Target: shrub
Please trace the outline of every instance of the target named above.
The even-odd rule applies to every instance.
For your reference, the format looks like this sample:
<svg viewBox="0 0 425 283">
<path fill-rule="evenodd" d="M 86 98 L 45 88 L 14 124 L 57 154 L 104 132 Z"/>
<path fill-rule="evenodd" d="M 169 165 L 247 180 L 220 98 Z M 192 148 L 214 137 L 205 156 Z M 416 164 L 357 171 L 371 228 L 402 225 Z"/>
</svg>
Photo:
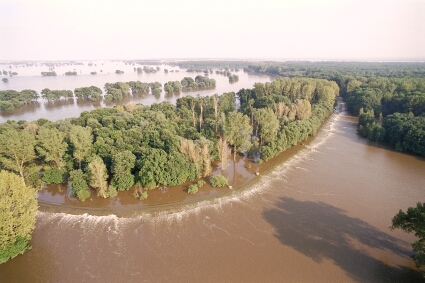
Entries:
<svg viewBox="0 0 425 283">
<path fill-rule="evenodd" d="M 213 187 L 223 187 L 228 185 L 228 181 L 227 178 L 222 175 L 215 175 L 210 178 L 210 182 Z"/>
<path fill-rule="evenodd" d="M 147 199 L 148 195 L 147 191 L 143 191 L 140 195 L 139 199 L 142 200 L 143 200 Z"/>
<path fill-rule="evenodd" d="M 148 182 L 145 186 L 147 189 L 151 190 L 155 188 L 156 188 L 157 184 L 153 181 Z"/>
<path fill-rule="evenodd" d="M 108 187 L 107 193 L 108 197 L 113 198 L 117 196 L 118 192 L 116 188 L 114 186 L 110 185 Z"/>
<path fill-rule="evenodd" d="M 28 241 L 30 237 L 29 238 L 21 237 L 17 237 L 17 240 L 11 245 L 5 249 L 4 250 L 0 249 L 0 264 L 5 262 L 10 259 L 12 259 L 20 254 L 22 254 L 26 251 L 31 249 L 31 246 L 28 245 Z"/>
<path fill-rule="evenodd" d="M 64 179 L 65 172 L 55 167 L 51 168 L 46 168 L 43 173 L 43 177 L 42 180 L 48 184 L 53 184 L 51 183 L 57 184 L 62 183 Z"/>
<path fill-rule="evenodd" d="M 197 183 L 198 188 L 199 188 L 203 187 L 206 183 L 204 180 L 199 180 Z"/>
<path fill-rule="evenodd" d="M 88 189 L 88 185 L 85 179 L 85 176 L 80 168 L 79 170 L 74 170 L 70 172 L 70 179 L 69 184 L 71 187 L 71 193 L 72 193 L 77 196 L 80 201 L 84 201 L 86 199 L 90 197 L 90 193 Z"/>
<path fill-rule="evenodd" d="M 76 193 L 78 194 L 76 194 L 79 200 L 84 202 L 86 199 L 90 197 L 90 192 L 86 189 L 82 190 L 81 190 Z"/>
<path fill-rule="evenodd" d="M 198 187 L 195 183 L 194 185 L 190 185 L 188 188 L 188 193 L 191 194 L 196 194 L 198 191 Z"/>
</svg>

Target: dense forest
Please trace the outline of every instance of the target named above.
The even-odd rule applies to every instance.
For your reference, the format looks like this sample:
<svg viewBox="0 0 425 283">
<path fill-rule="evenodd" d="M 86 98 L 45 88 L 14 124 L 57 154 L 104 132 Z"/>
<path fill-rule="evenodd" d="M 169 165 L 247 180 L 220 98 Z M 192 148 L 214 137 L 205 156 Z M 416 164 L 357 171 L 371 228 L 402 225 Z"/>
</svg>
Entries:
<svg viewBox="0 0 425 283">
<path fill-rule="evenodd" d="M 264 62 L 260 63 L 253 63 L 244 69 L 246 71 L 288 77 L 302 77 L 321 78 L 337 82 L 341 90 L 341 94 L 347 102 L 348 110 L 355 115 L 359 115 L 359 131 L 361 135 L 373 141 L 388 143 L 397 150 L 425 156 L 425 64 L 420 62 L 412 63 L 399 63 L 393 62 L 389 63 L 345 62 L 291 62 L 280 63 L 272 62 Z"/>
<path fill-rule="evenodd" d="M 372 141 L 382 142 L 383 141 L 389 144 L 399 151 L 409 152 L 418 155 L 425 156 L 425 78 L 395 78 L 375 77 L 365 78 L 360 76 L 355 79 L 349 79 L 343 90 L 347 104 L 348 110 L 354 114 L 359 115 L 359 130 L 360 134 Z"/>
<path fill-rule="evenodd" d="M 26 184 L 32 186 L 69 181 L 71 192 L 83 201 L 90 196 L 89 187 L 95 189 L 100 197 L 114 197 L 118 191 L 133 189 L 136 196 L 142 199 L 147 197 L 147 190 L 163 186 L 179 185 L 186 181 L 208 176 L 211 172 L 211 162 L 218 160 L 222 169 L 226 167 L 230 159 L 239 154 L 247 154 L 261 163 L 314 134 L 327 116 L 332 113 L 335 100 L 340 91 L 335 82 L 318 79 L 279 79 L 271 83 L 256 83 L 253 89 L 242 89 L 238 92 L 204 97 L 186 96 L 178 99 L 176 105 L 165 102 L 148 106 L 131 103 L 110 108 L 103 108 L 81 113 L 80 117 L 53 122 L 43 119 L 32 122 L 18 121 L 9 121 L 0 125 L 0 168 L 17 173 Z M 99 90 L 83 89 L 84 97 Z M 224 180 L 212 179 L 213 184 L 225 184 Z M 240 109 L 236 110 L 235 99 L 240 99 Z M 108 90 L 119 87 L 112 83 Z M 193 186 L 189 192 L 194 192 Z"/>
</svg>

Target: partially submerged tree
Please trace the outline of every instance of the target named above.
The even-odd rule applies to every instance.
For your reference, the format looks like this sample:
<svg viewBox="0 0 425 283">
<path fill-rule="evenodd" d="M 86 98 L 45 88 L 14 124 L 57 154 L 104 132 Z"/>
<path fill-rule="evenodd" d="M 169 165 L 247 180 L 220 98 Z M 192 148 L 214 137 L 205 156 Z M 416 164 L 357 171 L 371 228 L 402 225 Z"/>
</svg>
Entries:
<svg viewBox="0 0 425 283">
<path fill-rule="evenodd" d="M 239 112 L 238 113 L 234 112 L 230 112 L 227 117 L 224 129 L 224 135 L 227 140 L 229 144 L 233 146 L 233 160 L 236 161 L 236 153 L 239 152 L 248 151 L 250 146 L 250 140 L 252 132 L 252 127 L 250 124 L 249 117 Z"/>
<path fill-rule="evenodd" d="M 79 170 L 74 170 L 70 172 L 70 177 L 69 184 L 71 187 L 71 193 L 72 193 L 77 196 L 80 201 L 83 201 L 89 197 L 90 197 L 90 193 L 88 189 L 88 185 L 86 181 L 85 176 L 81 169 L 77 169 Z"/>
<path fill-rule="evenodd" d="M 91 161 L 88 165 L 88 169 L 90 178 L 90 183 L 89 181 L 91 187 L 96 189 L 99 196 L 106 198 L 108 197 L 112 197 L 116 196 L 116 189 L 108 185 L 107 180 L 108 176 L 106 167 L 102 159 L 98 156 L 94 156 Z"/>
</svg>

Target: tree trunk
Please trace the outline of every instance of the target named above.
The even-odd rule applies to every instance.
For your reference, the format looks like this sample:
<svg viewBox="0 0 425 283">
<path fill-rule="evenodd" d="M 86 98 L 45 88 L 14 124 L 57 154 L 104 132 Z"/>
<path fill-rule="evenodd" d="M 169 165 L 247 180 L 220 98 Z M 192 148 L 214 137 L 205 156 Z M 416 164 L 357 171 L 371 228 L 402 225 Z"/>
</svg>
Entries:
<svg viewBox="0 0 425 283">
<path fill-rule="evenodd" d="M 203 119 L 202 114 L 203 116 L 203 107 L 201 103 L 200 105 L 200 109 L 199 124 L 199 132 L 201 132 L 202 125 Z"/>
<path fill-rule="evenodd" d="M 190 103 L 192 113 L 193 125 L 193 127 L 197 128 L 196 127 L 196 123 L 195 114 L 195 110 L 194 112 L 195 105 L 192 99 Z"/>
</svg>

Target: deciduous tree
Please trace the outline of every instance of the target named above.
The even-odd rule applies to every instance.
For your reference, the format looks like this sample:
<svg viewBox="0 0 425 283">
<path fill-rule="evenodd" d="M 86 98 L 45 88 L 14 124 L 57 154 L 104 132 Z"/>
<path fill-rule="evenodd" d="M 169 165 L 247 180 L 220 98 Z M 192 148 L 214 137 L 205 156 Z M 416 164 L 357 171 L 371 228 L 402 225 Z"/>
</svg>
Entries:
<svg viewBox="0 0 425 283">
<path fill-rule="evenodd" d="M 35 135 L 26 130 L 20 131 L 11 128 L 4 131 L 0 136 L 0 162 L 4 168 L 11 170 L 20 174 L 23 182 L 25 183 L 24 172 L 27 165 L 34 160 L 35 156 L 34 146 L 35 146 Z"/>
<path fill-rule="evenodd" d="M 29 249 L 28 242 L 31 238 L 31 234 L 35 226 L 37 210 L 37 189 L 26 187 L 19 176 L 13 173 L 5 171 L 0 171 L 0 264 L 24 252 Z"/>
</svg>

